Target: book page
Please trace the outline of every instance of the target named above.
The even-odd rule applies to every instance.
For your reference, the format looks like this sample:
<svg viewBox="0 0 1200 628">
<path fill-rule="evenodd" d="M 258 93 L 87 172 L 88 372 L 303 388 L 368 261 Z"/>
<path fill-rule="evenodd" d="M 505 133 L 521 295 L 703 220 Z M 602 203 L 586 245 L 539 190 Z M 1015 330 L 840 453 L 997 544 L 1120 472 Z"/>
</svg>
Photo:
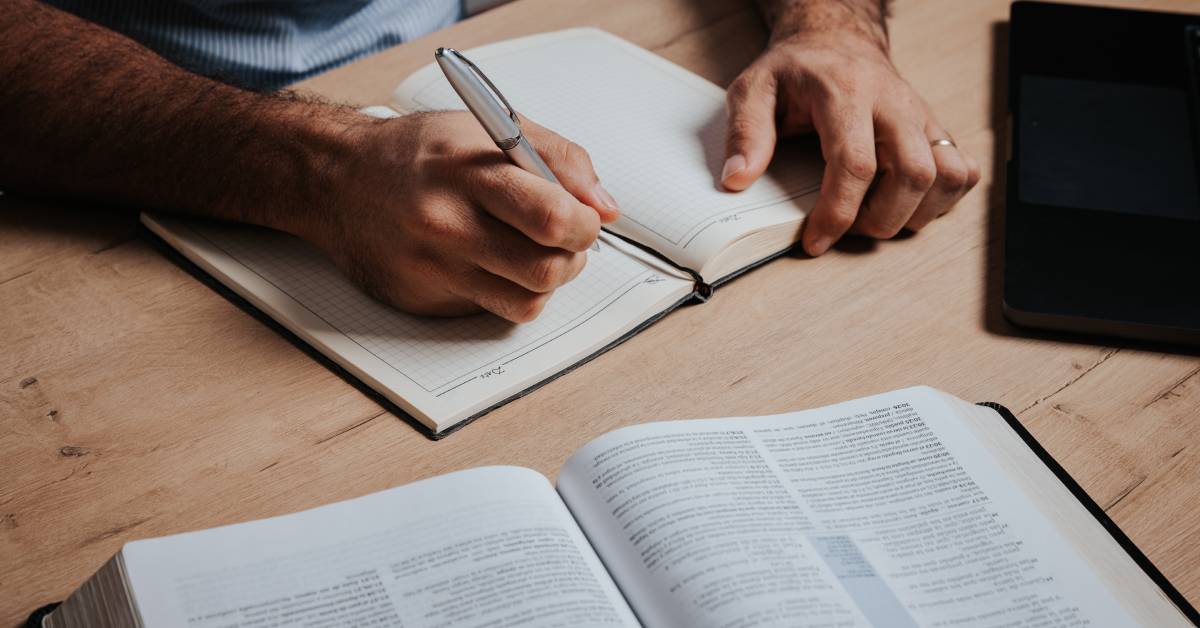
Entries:
<svg viewBox="0 0 1200 628">
<path fill-rule="evenodd" d="M 948 404 L 933 389 L 914 388 L 811 411 L 766 417 L 657 423 L 627 428 L 594 440 L 572 456 L 559 475 L 558 489 L 642 621 L 651 626 L 1066 626 L 1121 627 L 1159 624 L 1134 622 L 1128 610 L 1041 509 L 1036 508 Z"/>
<path fill-rule="evenodd" d="M 624 216 L 609 229 L 652 248 L 681 266 L 697 271 L 733 242 L 756 231 L 785 224 L 798 225 L 816 198 L 823 167 L 813 144 L 782 143 L 768 174 L 746 191 L 733 194 L 722 190 L 718 180 L 724 160 L 725 112 L 724 90 L 644 49 L 597 29 L 573 29 L 506 41 L 466 51 L 520 113 L 586 148 L 603 183 L 619 202 Z M 395 106 L 403 110 L 445 110 L 465 107 L 434 63 L 408 77 L 395 91 Z"/>
<path fill-rule="evenodd" d="M 1136 619 L 1139 625 L 1167 628 L 1193 626 L 1161 589 L 1142 569 L 1129 554 L 1115 545 L 1112 536 L 1096 518 L 1085 512 L 1078 500 L 1064 484 L 1057 480 L 1037 455 L 1004 420 L 996 420 L 995 411 L 948 396 L 945 401 L 968 420 L 959 423 L 972 430 L 995 461 L 1031 501 L 1062 529 L 1069 530 L 1068 539 L 1078 553 L 1085 557 L 1097 575 Z"/>
<path fill-rule="evenodd" d="M 441 431 L 573 365 L 690 294 L 694 283 L 679 271 L 611 235 L 602 235 L 599 251 L 589 251 L 586 269 L 575 279 L 556 291 L 538 319 L 518 326 L 490 314 L 453 318 L 423 317 L 404 313 L 364 294 L 323 255 L 302 240 L 280 232 L 243 225 L 144 215 L 146 225 L 204 270 L 435 431 Z"/>
<path fill-rule="evenodd" d="M 276 518 L 127 544 L 123 553 L 133 593 L 145 625 L 208 628 L 235 626 L 334 626 L 357 625 L 418 626 L 638 626 L 636 620 L 547 480 L 535 471 L 514 467 L 485 467 L 446 475 L 359 498 Z"/>
</svg>

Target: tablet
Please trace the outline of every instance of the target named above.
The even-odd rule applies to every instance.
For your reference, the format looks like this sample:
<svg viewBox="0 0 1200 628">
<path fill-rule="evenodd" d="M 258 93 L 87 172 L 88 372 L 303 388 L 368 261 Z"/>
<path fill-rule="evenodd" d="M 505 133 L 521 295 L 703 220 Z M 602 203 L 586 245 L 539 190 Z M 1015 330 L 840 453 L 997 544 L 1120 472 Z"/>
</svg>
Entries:
<svg viewBox="0 0 1200 628">
<path fill-rule="evenodd" d="M 1009 88 L 1010 137 L 1007 168 L 1003 303 L 1005 315 L 1018 325 L 1177 343 L 1200 344 L 1200 175 L 1197 77 L 1200 70 L 1200 16 L 1019 1 L 1011 9 Z"/>
</svg>

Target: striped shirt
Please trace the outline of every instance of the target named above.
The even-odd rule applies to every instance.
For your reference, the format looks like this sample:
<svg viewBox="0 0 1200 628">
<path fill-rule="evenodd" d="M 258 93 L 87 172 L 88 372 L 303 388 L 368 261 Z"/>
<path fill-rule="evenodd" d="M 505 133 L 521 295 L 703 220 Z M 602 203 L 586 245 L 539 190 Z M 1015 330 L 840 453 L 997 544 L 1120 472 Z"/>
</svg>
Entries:
<svg viewBox="0 0 1200 628">
<path fill-rule="evenodd" d="M 255 90 L 273 90 L 376 51 L 407 41 L 455 22 L 464 14 L 464 0 L 279 0 L 268 2 L 257 0 L 43 0 L 46 2 L 134 39 L 188 70 Z"/>
</svg>

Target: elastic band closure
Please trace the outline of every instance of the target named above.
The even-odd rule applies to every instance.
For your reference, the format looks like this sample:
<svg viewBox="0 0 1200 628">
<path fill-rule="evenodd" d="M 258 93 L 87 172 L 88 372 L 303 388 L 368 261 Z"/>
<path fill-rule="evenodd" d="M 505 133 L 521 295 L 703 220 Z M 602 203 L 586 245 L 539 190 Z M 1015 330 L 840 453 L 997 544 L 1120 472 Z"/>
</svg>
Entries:
<svg viewBox="0 0 1200 628">
<path fill-rule="evenodd" d="M 657 251 L 641 243 L 624 236 L 610 231 L 606 232 L 639 249 L 650 254 L 666 264 L 689 275 L 692 279 L 694 284 L 693 293 L 697 301 L 701 303 L 707 302 L 712 296 L 714 291 L 713 286 L 705 282 L 699 273 L 689 268 L 679 265 Z"/>
</svg>

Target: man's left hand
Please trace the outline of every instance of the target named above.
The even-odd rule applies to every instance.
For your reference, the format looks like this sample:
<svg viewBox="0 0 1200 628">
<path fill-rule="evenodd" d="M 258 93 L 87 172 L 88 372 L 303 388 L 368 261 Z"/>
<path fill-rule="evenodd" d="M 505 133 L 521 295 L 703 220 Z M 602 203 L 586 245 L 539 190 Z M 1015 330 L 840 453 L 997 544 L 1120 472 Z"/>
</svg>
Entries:
<svg viewBox="0 0 1200 628">
<path fill-rule="evenodd" d="M 979 164 L 953 142 L 928 105 L 898 73 L 887 55 L 887 37 L 881 21 L 874 23 L 853 5 L 857 0 L 799 0 L 778 15 L 767 14 L 773 29 L 770 47 L 735 80 L 728 90 L 727 158 L 721 183 L 732 192 L 747 188 L 764 172 L 773 154 L 777 137 L 816 130 L 826 165 L 819 199 L 807 219 L 802 236 L 803 248 L 811 255 L 820 255 L 848 231 L 876 238 L 891 238 L 904 228 L 916 232 L 950 209 L 980 178 Z"/>
</svg>

